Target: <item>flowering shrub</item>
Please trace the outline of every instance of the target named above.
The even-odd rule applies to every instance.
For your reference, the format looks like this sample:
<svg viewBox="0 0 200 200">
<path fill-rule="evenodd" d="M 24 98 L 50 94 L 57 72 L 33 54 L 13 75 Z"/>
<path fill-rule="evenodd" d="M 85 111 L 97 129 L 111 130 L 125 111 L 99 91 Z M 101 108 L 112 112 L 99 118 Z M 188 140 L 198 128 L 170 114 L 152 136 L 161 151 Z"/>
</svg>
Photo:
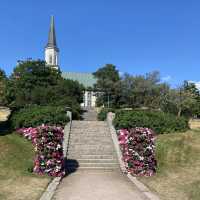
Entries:
<svg viewBox="0 0 200 200">
<path fill-rule="evenodd" d="M 146 128 L 135 128 L 129 130 L 123 129 L 119 131 L 119 135 L 118 137 L 120 145 L 122 152 L 123 158 L 127 172 L 135 176 L 152 176 L 156 171 L 155 147 L 154 143 L 155 141 L 155 136 L 154 132 L 150 129 Z"/>
<path fill-rule="evenodd" d="M 64 161 L 62 144 L 63 140 L 63 129 L 59 127 L 45 126 L 40 126 L 36 128 L 26 128 L 18 129 L 17 132 L 22 135 L 26 138 L 32 141 L 36 154 L 35 158 L 33 171 L 38 174 L 47 174 L 54 177 L 59 176 L 64 176 L 65 173 L 64 168 Z"/>
</svg>

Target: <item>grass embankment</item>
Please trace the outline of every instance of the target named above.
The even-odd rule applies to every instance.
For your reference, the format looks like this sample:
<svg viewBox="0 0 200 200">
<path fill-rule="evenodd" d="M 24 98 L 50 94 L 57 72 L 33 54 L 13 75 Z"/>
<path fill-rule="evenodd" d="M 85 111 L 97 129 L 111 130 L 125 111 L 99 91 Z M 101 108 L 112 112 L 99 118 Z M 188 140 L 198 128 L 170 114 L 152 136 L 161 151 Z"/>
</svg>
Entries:
<svg viewBox="0 0 200 200">
<path fill-rule="evenodd" d="M 28 171 L 32 166 L 34 155 L 32 144 L 28 141 L 14 133 L 8 135 L 0 136 L 0 200 L 34 200 L 38 199 L 44 190 L 47 186 L 50 180 L 50 177 L 40 177 L 33 174 Z"/>
<path fill-rule="evenodd" d="M 153 191 L 157 192 L 161 199 L 166 200 L 200 200 L 200 128 L 195 130 L 191 130 L 184 133 L 179 133 L 159 135 L 157 139 L 157 147 L 158 173 L 153 177 L 145 177 L 139 179 L 148 186 Z"/>
</svg>

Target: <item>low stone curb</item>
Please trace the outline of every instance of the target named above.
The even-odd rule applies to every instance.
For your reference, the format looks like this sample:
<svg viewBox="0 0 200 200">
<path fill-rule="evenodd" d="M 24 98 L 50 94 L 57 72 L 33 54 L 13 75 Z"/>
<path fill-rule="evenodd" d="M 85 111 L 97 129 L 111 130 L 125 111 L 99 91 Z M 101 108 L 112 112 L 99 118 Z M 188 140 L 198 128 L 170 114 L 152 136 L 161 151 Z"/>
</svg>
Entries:
<svg viewBox="0 0 200 200">
<path fill-rule="evenodd" d="M 61 177 L 57 177 L 55 178 L 54 178 L 48 186 L 47 188 L 41 197 L 40 200 L 51 200 L 54 195 L 57 188 L 62 178 Z"/>
<path fill-rule="evenodd" d="M 69 145 L 70 134 L 72 122 L 72 113 L 69 111 L 67 111 L 67 116 L 68 116 L 70 120 L 66 126 L 65 126 L 64 130 L 64 134 L 63 147 L 63 153 L 65 159 L 67 156 Z"/>
<path fill-rule="evenodd" d="M 130 173 L 126 174 L 126 169 L 124 163 L 121 158 L 122 158 L 122 154 L 120 148 L 117 136 L 116 131 L 112 123 L 115 115 L 114 113 L 108 113 L 107 120 L 107 121 L 110 131 L 114 145 L 117 155 L 120 166 L 122 173 L 127 175 L 128 178 L 141 192 L 148 200 L 160 200 L 158 196 L 154 194 L 141 182 L 135 177 L 133 177 Z"/>
<path fill-rule="evenodd" d="M 41 200 L 51 200 L 53 197 L 57 188 L 60 183 L 62 179 L 61 177 L 57 177 L 53 179 L 50 183 L 45 191 L 42 195 L 40 199 Z M 72 116 L 70 115 L 72 115 L 70 111 L 69 112 L 68 110 L 67 115 L 70 119 L 69 123 L 65 126 L 64 131 L 63 149 L 63 154 L 66 159 L 68 149 L 68 145 L 70 134 L 72 120 Z"/>
</svg>

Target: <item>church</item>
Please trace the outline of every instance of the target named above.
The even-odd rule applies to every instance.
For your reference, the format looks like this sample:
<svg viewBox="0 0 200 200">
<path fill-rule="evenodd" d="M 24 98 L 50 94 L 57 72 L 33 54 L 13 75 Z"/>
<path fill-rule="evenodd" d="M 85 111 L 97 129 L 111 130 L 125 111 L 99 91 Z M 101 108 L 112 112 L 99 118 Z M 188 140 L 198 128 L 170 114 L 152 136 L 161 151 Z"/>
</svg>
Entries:
<svg viewBox="0 0 200 200">
<path fill-rule="evenodd" d="M 85 90 L 83 96 L 83 103 L 80 105 L 83 107 L 91 108 L 96 106 L 96 93 L 93 91 L 91 91 L 91 87 L 92 89 L 97 80 L 95 78 L 92 73 L 88 73 L 66 72 L 62 72 L 62 77 L 66 79 L 70 79 L 76 81 L 77 81 L 85 87 Z M 55 25 L 54 21 L 54 17 L 52 15 L 51 20 L 50 27 L 49 31 L 48 42 L 45 48 L 45 60 L 48 66 L 52 66 L 54 68 L 58 70 L 59 68 L 59 49 L 57 45 L 56 38 Z"/>
</svg>

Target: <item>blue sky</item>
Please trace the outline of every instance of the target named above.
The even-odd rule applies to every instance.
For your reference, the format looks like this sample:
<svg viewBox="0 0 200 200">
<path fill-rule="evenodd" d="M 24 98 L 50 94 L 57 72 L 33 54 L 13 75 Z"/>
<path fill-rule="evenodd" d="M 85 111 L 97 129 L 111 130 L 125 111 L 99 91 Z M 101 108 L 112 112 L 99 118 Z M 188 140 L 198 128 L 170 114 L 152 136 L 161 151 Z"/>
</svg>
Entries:
<svg viewBox="0 0 200 200">
<path fill-rule="evenodd" d="M 53 0 L 21 0 L 15 1 L 11 0 L 1 1 L 0 8 L 0 67 L 4 69 L 8 75 L 11 73 L 18 60 L 29 58 L 39 59 L 44 59 L 44 46 L 46 45 L 51 14 L 55 16 L 58 48 L 60 48 L 60 65 L 62 71 L 71 71 L 92 72 L 107 63 L 111 63 L 116 65 L 120 72 L 127 72 L 133 74 L 143 74 L 155 70 L 159 70 L 163 78 L 168 81 L 173 85 L 178 85 L 184 80 L 200 81 L 200 1 L 196 0 L 115 0 Z"/>
</svg>

